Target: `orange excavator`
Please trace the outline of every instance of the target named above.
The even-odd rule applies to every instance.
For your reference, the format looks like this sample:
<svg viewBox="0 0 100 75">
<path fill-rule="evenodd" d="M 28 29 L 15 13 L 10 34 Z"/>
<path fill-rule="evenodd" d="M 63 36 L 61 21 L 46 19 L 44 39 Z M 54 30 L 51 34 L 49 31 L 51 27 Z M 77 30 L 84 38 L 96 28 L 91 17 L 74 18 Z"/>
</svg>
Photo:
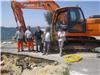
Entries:
<svg viewBox="0 0 100 75">
<path fill-rule="evenodd" d="M 73 7 L 72 6 L 70 7 L 66 7 L 60 8 L 60 7 L 55 1 L 51 0 L 29 0 L 21 2 L 16 2 L 18 1 L 14 0 L 11 3 L 11 7 L 12 7 L 16 22 L 20 24 L 20 25 L 23 29 L 25 32 L 26 28 L 25 21 L 24 21 L 22 9 L 44 9 L 50 11 L 54 11 L 53 14 L 52 23 L 51 28 L 52 40 L 54 43 L 52 44 L 57 44 L 54 42 L 57 42 L 56 35 L 58 31 L 62 26 L 63 28 L 66 32 L 66 36 L 67 42 L 66 40 L 65 45 L 66 47 L 66 43 L 71 42 L 75 42 L 75 43 L 79 42 L 79 43 L 81 42 L 83 46 L 84 42 L 85 44 L 90 43 L 94 43 L 98 45 L 96 46 L 100 46 L 100 22 L 100 18 L 89 18 L 85 19 L 84 15 L 81 8 L 77 6 Z M 96 37 L 99 37 L 98 41 L 96 38 Z"/>
<path fill-rule="evenodd" d="M 77 45 L 78 42 L 78 45 L 81 45 L 81 47 L 79 46 L 74 46 L 77 47 L 76 49 L 80 48 L 85 49 L 92 49 L 96 47 L 100 47 L 100 17 L 97 17 L 99 16 L 93 18 L 93 17 L 85 19 L 85 17 L 83 13 L 81 8 L 76 6 L 74 7 L 65 7 L 57 9 L 54 14 L 52 22 L 52 29 L 51 27 L 53 35 L 51 36 L 54 36 L 53 39 L 56 40 L 56 35 L 59 29 L 59 28 L 63 27 L 65 29 L 66 33 L 66 38 L 67 40 L 65 41 L 65 45 L 64 47 L 68 49 L 69 47 L 68 42 L 69 44 L 74 43 L 74 45 Z M 64 20 L 62 18 L 63 16 Z M 73 48 L 73 46 L 70 47 Z M 63 14 L 65 15 L 62 15 Z"/>
</svg>

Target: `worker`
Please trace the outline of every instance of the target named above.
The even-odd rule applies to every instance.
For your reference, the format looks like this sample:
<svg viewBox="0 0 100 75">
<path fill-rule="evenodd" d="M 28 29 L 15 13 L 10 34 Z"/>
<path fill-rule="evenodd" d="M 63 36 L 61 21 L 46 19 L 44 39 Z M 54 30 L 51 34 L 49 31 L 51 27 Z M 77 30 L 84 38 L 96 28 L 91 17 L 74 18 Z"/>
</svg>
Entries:
<svg viewBox="0 0 100 75">
<path fill-rule="evenodd" d="M 38 25 L 36 28 L 36 31 L 34 35 L 35 35 L 36 45 L 36 52 L 42 52 L 43 54 L 43 49 L 42 38 L 43 32 Z"/>
<path fill-rule="evenodd" d="M 27 26 L 27 30 L 25 32 L 25 36 L 27 43 L 28 50 L 31 51 L 31 50 L 34 51 L 33 38 L 33 34 L 31 30 L 30 26 Z"/>
<path fill-rule="evenodd" d="M 24 35 L 22 31 L 21 27 L 17 27 L 17 30 L 14 37 L 17 41 L 18 52 L 23 51 L 23 35 Z"/>
<path fill-rule="evenodd" d="M 60 30 L 59 28 L 58 35 L 58 39 L 59 51 L 60 49 L 59 55 L 62 56 L 62 51 L 65 39 L 65 32 L 62 27 Z"/>
<path fill-rule="evenodd" d="M 48 53 L 50 50 L 50 45 L 51 41 L 50 34 L 50 28 L 48 27 L 47 26 L 44 36 L 45 48 L 43 52 L 43 55 L 46 55 L 44 54 L 48 55 Z"/>
</svg>

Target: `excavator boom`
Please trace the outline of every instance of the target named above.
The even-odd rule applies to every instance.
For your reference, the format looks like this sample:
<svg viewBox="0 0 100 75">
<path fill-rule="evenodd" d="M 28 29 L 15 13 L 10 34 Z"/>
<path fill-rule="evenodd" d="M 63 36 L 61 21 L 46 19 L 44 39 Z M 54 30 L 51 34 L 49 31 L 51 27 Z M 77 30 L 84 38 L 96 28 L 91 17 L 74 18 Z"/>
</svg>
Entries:
<svg viewBox="0 0 100 75">
<path fill-rule="evenodd" d="M 49 11 L 53 11 L 58 8 L 60 8 L 59 5 L 52 0 L 47 0 L 49 1 L 45 0 L 39 1 L 40 0 L 36 0 L 32 1 L 34 0 L 29 0 L 22 2 L 16 2 L 16 0 L 15 0 L 11 2 L 11 6 L 15 17 L 15 19 L 17 23 L 17 24 L 21 24 L 20 25 L 23 29 L 25 32 L 26 28 L 25 22 L 23 17 L 23 13 L 22 9 L 44 9 Z M 18 23 L 18 22 L 19 22 L 20 23 Z"/>
</svg>

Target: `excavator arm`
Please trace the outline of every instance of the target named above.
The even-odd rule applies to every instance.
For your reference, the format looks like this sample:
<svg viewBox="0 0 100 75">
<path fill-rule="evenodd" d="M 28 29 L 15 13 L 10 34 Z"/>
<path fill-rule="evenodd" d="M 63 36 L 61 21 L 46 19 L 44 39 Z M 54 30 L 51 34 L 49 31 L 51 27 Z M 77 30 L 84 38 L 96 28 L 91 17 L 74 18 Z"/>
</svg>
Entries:
<svg viewBox="0 0 100 75">
<path fill-rule="evenodd" d="M 28 0 L 23 2 L 16 2 L 16 0 L 15 0 L 11 2 L 11 6 L 15 17 L 15 19 L 18 25 L 19 23 L 20 25 L 23 29 L 25 32 L 26 28 L 25 21 L 24 20 L 23 13 L 22 9 L 44 9 L 49 11 L 53 11 L 58 8 L 60 8 L 59 5 L 52 0 L 46 1 L 48 0 L 41 0 L 43 1 L 36 0 L 32 0 L 34 1 L 30 0 L 32 1 Z"/>
<path fill-rule="evenodd" d="M 23 12 L 22 12 L 20 3 L 12 1 L 11 3 L 11 7 L 12 7 L 15 18 L 15 19 L 18 25 L 18 21 L 20 23 L 21 29 L 22 27 L 24 31 L 26 28 L 23 16 Z"/>
</svg>

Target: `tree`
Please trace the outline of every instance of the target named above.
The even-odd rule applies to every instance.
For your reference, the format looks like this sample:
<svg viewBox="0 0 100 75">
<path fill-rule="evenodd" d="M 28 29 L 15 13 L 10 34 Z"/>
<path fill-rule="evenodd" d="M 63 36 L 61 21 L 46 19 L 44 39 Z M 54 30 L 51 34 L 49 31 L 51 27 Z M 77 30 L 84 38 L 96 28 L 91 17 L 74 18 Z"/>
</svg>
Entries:
<svg viewBox="0 0 100 75">
<path fill-rule="evenodd" d="M 51 25 L 53 16 L 53 12 L 48 11 L 46 14 L 44 14 L 46 20 L 49 25 Z"/>
</svg>

